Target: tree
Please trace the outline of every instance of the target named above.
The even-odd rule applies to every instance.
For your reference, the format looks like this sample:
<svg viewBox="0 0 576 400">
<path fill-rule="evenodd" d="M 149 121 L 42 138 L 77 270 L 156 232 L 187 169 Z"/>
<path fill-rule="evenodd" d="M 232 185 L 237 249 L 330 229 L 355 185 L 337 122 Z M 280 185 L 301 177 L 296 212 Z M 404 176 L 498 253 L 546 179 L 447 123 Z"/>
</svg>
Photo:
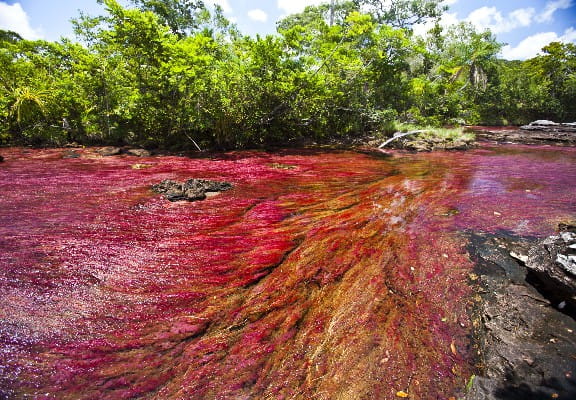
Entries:
<svg viewBox="0 0 576 400">
<path fill-rule="evenodd" d="M 535 57 L 527 62 L 527 65 L 533 69 L 539 76 L 541 80 L 541 85 L 546 86 L 552 102 L 556 106 L 549 117 L 564 121 L 576 119 L 576 45 L 572 43 L 567 43 L 553 42 L 542 49 L 543 54 Z"/>
<path fill-rule="evenodd" d="M 354 4 L 360 9 L 368 12 L 373 15 L 376 21 L 381 24 L 387 24 L 397 28 L 408 28 L 415 24 L 419 24 L 431 19 L 434 20 L 439 18 L 449 7 L 442 5 L 442 0 L 353 0 Z"/>
<path fill-rule="evenodd" d="M 15 43 L 24 39 L 17 33 L 13 31 L 0 29 L 0 42 L 3 41 L 9 42 L 11 43 Z"/>
<path fill-rule="evenodd" d="M 488 31 L 478 33 L 471 24 L 461 23 L 454 27 L 450 28 L 447 35 L 443 51 L 441 51 L 440 57 L 444 62 L 443 68 L 452 74 L 451 79 L 455 81 L 459 80 L 463 81 L 465 86 L 470 85 L 474 90 L 479 91 L 486 90 L 488 83 L 488 77 L 487 73 L 494 65 L 497 56 L 502 46 L 497 42 L 495 37 Z"/>
<path fill-rule="evenodd" d="M 206 18 L 206 9 L 203 1 L 199 0 L 131 0 L 132 3 L 140 7 L 141 10 L 150 11 L 157 15 L 162 23 L 170 27 L 171 32 L 181 37 L 185 36 L 198 29 L 201 23 Z"/>
</svg>

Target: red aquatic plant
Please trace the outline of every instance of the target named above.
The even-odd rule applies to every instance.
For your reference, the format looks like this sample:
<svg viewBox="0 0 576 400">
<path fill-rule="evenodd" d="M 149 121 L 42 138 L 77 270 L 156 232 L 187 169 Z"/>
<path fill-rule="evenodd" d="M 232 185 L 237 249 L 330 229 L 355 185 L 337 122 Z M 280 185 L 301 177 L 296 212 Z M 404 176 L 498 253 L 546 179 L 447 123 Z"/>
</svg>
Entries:
<svg viewBox="0 0 576 400">
<path fill-rule="evenodd" d="M 102 158 L 90 150 L 79 151 L 80 158 L 62 159 L 62 150 L 3 150 L 6 161 L 0 168 L 0 394 L 16 398 L 100 399 L 145 398 L 171 399 L 244 398 L 297 399 L 391 399 L 405 393 L 415 400 L 456 397 L 473 371 L 468 310 L 474 298 L 468 282 L 472 266 L 461 231 L 506 229 L 521 234 L 548 234 L 556 221 L 574 214 L 576 154 L 573 150 L 517 147 L 502 150 L 487 148 L 464 153 L 436 153 L 379 158 L 348 152 L 239 152 L 204 158 L 156 157 L 138 159 L 128 156 Z M 192 178 L 221 180 L 233 183 L 235 188 L 202 202 L 171 203 L 150 190 L 150 186 L 165 179 L 185 180 Z"/>
</svg>

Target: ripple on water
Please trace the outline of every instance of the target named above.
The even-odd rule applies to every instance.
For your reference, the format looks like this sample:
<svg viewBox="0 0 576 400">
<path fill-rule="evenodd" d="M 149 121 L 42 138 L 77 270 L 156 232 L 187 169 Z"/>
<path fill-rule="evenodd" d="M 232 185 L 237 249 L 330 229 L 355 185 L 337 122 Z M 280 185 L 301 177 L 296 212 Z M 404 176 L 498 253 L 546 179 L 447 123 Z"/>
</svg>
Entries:
<svg viewBox="0 0 576 400">
<path fill-rule="evenodd" d="M 0 395 L 18 398 L 47 394 L 55 398 L 110 399 L 140 397 L 164 399 L 200 398 L 394 398 L 400 389 L 419 399 L 456 397 L 472 371 L 467 308 L 472 298 L 467 282 L 471 265 L 460 230 L 508 230 L 519 234 L 546 235 L 558 221 L 576 215 L 576 151 L 566 148 L 511 146 L 465 152 L 400 155 L 384 159 L 348 152 L 237 152 L 204 158 L 152 157 L 137 160 L 147 168 L 135 168 L 133 156 L 101 158 L 92 150 L 80 150 L 81 158 L 62 160 L 62 150 L 2 149 L 5 160 L 0 171 Z M 152 184 L 165 179 L 183 180 L 193 178 L 232 181 L 235 189 L 199 203 L 171 203 L 148 190 Z"/>
</svg>

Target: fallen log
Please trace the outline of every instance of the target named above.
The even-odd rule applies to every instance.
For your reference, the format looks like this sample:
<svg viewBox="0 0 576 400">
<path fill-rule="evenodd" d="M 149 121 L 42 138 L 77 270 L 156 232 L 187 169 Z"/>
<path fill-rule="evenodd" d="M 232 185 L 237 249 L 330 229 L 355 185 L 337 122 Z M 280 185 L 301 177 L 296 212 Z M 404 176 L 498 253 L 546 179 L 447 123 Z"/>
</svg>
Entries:
<svg viewBox="0 0 576 400">
<path fill-rule="evenodd" d="M 426 130 L 412 130 L 414 131 L 402 132 L 396 132 L 394 133 L 392 138 L 390 138 L 380 145 L 378 148 L 381 149 L 393 141 L 409 135 L 415 134 L 422 133 L 426 132 Z"/>
</svg>

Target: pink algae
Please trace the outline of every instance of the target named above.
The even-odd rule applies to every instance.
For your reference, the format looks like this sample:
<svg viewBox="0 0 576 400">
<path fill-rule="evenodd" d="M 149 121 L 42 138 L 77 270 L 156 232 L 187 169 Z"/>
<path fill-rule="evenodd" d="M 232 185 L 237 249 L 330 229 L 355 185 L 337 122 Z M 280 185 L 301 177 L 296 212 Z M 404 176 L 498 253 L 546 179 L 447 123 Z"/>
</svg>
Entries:
<svg viewBox="0 0 576 400">
<path fill-rule="evenodd" d="M 469 311 L 473 295 L 467 281 L 472 265 L 466 250 L 465 230 L 510 231 L 516 234 L 541 236 L 552 232 L 556 223 L 576 214 L 576 150 L 567 148 L 509 146 L 458 153 L 394 154 L 386 159 L 349 152 L 238 152 L 202 158 L 166 157 L 135 158 L 128 156 L 101 158 L 93 150 L 82 150 L 80 159 L 62 159 L 63 150 L 3 149 L 6 162 L 0 165 L 0 398 L 107 399 L 150 398 L 159 399 L 305 399 L 316 398 L 393 399 L 401 389 L 415 399 L 446 399 L 459 394 L 473 370 Z M 199 203 L 171 203 L 150 191 L 151 184 L 167 179 L 201 178 L 230 181 L 235 189 Z"/>
</svg>

